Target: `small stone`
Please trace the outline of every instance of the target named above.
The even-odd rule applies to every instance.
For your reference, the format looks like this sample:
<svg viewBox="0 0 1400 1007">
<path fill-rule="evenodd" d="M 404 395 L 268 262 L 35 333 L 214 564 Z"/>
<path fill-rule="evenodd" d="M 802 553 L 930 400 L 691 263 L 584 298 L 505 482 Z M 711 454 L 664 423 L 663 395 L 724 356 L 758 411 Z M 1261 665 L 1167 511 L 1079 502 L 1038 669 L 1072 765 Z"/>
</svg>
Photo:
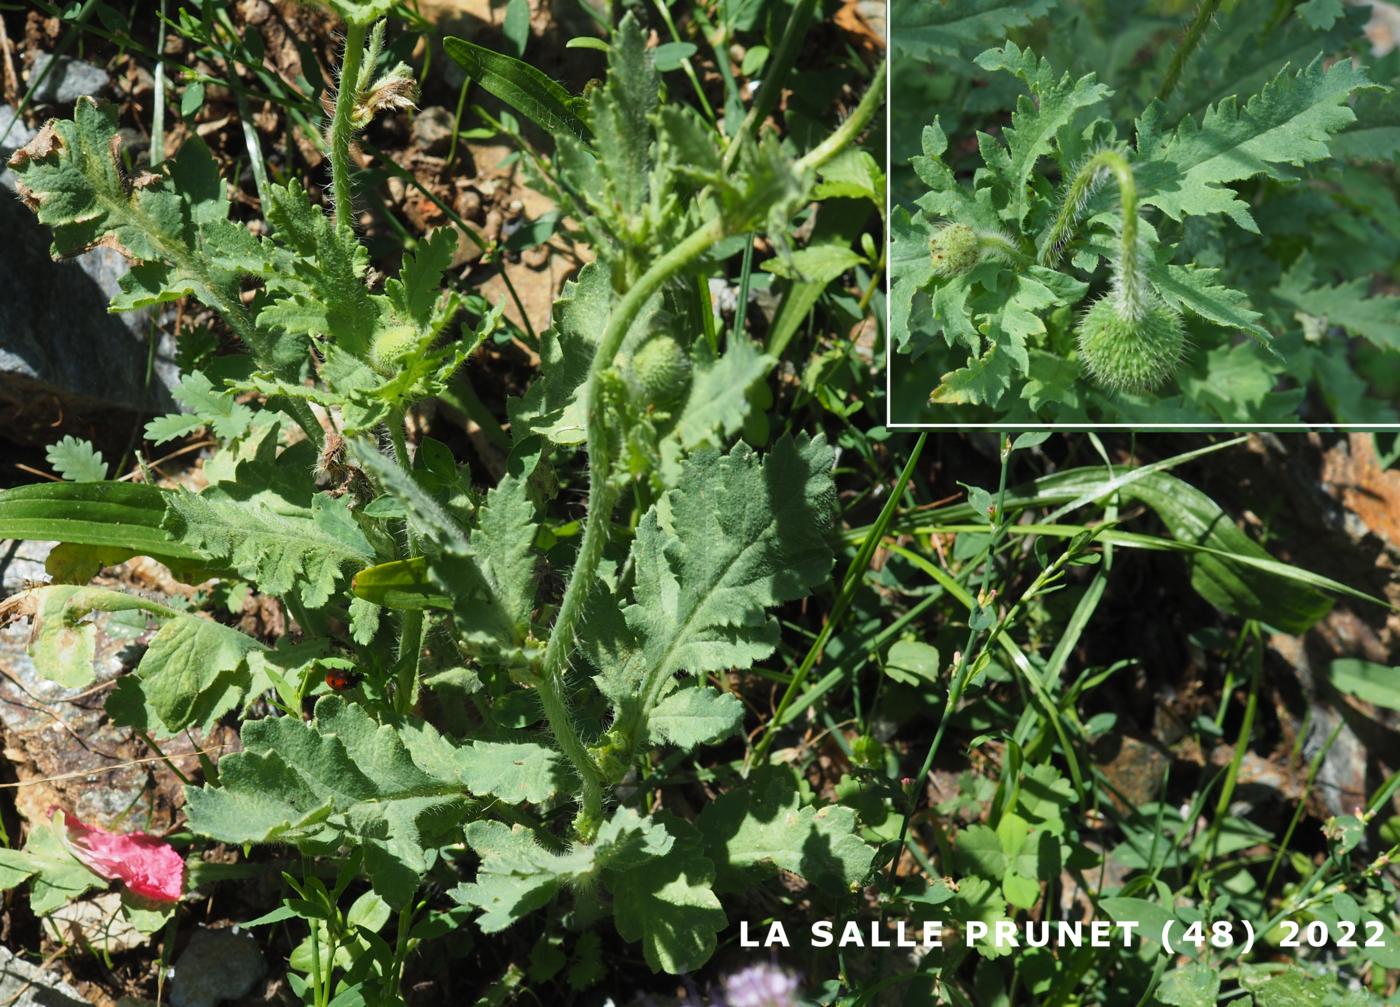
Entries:
<svg viewBox="0 0 1400 1007">
<path fill-rule="evenodd" d="M 237 1000 L 250 992 L 264 973 L 266 962 L 254 937 L 233 928 L 212 929 L 199 928 L 175 963 L 170 988 L 170 1001 L 173 1007 L 215 1007 L 220 1003 Z"/>
<path fill-rule="evenodd" d="M 0 185 L 14 192 L 16 181 L 13 174 L 6 165 L 9 158 L 20 148 L 30 142 L 37 132 L 27 126 L 14 108 L 8 105 L 0 105 Z"/>
<path fill-rule="evenodd" d="M 55 941 L 77 943 L 88 946 L 105 954 L 114 954 L 145 946 L 151 942 L 153 935 L 142 933 L 121 913 L 122 897 L 120 892 L 108 890 L 90 899 L 81 899 L 66 904 L 42 919 L 43 927 Z"/>
<path fill-rule="evenodd" d="M 25 541 L 11 543 L 0 555 L 0 594 L 7 596 L 35 584 L 45 583 L 49 580 L 45 565 L 49 554 L 57 542 Z"/>
<path fill-rule="evenodd" d="M 109 74 L 100 67 L 71 57 L 40 53 L 36 57 L 30 70 L 31 100 L 37 104 L 71 106 L 80 96 L 98 96 L 106 91 L 110 83 Z"/>
<path fill-rule="evenodd" d="M 79 992 L 51 971 L 43 969 L 20 958 L 4 947 L 0 945 L 0 1003 L 12 1007 L 86 1007 L 87 1002 Z"/>
<path fill-rule="evenodd" d="M 414 119 L 412 129 L 414 145 L 423 151 L 431 153 L 439 153 L 447 151 L 454 129 L 454 117 L 450 111 L 440 106 L 430 106 L 421 110 Z"/>
</svg>

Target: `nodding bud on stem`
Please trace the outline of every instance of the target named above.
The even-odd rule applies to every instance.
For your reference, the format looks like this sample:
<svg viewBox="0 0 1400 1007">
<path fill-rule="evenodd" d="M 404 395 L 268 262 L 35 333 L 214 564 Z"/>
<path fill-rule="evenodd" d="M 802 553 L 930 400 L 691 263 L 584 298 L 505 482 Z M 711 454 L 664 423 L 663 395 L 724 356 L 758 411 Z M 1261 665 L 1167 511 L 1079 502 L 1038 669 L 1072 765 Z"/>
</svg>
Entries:
<svg viewBox="0 0 1400 1007">
<path fill-rule="evenodd" d="M 1139 266 L 1139 228 L 1136 185 L 1131 165 L 1122 151 L 1112 147 L 1100 150 L 1085 161 L 1067 187 L 1060 212 L 1042 244 L 1040 262 L 1053 267 L 1081 221 L 1093 192 L 1111 177 L 1118 185 L 1121 206 L 1120 247 L 1118 256 L 1112 261 L 1113 287 L 1109 294 L 1095 302 L 1083 316 L 1077 329 L 1077 342 L 1086 368 L 1098 383 L 1114 391 L 1149 392 L 1173 376 L 1185 352 L 1186 342 L 1181 314 L 1161 301 L 1152 290 Z"/>
</svg>

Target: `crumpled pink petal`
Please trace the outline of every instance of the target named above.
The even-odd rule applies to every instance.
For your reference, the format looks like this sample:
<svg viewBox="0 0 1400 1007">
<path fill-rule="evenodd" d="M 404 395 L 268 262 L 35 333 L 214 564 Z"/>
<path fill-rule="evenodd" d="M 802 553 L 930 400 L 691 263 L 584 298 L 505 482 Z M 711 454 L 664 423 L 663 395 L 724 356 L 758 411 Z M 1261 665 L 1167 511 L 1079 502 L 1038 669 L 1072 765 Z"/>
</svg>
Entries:
<svg viewBox="0 0 1400 1007">
<path fill-rule="evenodd" d="M 156 902 L 174 902 L 179 900 L 183 891 L 185 861 L 169 843 L 143 832 L 115 833 L 84 823 L 76 818 L 65 816 L 69 848 L 80 861 L 96 874 L 109 880 L 120 880 L 133 894 Z"/>
</svg>

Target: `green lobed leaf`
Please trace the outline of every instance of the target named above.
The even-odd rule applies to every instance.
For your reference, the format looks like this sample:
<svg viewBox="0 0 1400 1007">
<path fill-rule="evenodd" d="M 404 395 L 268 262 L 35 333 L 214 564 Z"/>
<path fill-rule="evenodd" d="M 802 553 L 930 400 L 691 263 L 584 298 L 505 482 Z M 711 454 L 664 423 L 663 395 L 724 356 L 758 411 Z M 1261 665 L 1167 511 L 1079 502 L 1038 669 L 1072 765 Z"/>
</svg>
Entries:
<svg viewBox="0 0 1400 1007">
<path fill-rule="evenodd" d="M 802 804 L 800 781 L 793 767 L 772 765 L 757 769 L 745 783 L 722 794 L 703 809 L 697 823 L 705 839 L 706 849 L 718 866 L 717 891 L 740 891 L 753 882 L 754 870 L 766 871 L 778 868 L 796 873 L 835 897 L 848 892 L 865 878 L 874 860 L 875 850 L 859 838 L 854 810 L 838 804 L 817 809 Z"/>
<path fill-rule="evenodd" d="M 593 146 L 605 184 L 604 197 L 624 219 L 629 218 L 629 230 L 635 230 L 643 207 L 647 200 L 652 158 L 652 130 L 650 120 L 659 105 L 659 79 L 636 16 L 629 11 L 615 29 L 610 47 L 606 84 L 591 92 L 592 125 L 596 138 Z"/>
<path fill-rule="evenodd" d="M 626 635 L 603 649 L 620 648 L 627 653 L 614 660 L 594 655 L 604 672 L 598 683 L 619 711 L 627 736 L 636 744 L 646 737 L 648 712 L 674 687 L 677 672 L 693 674 L 747 667 L 773 652 L 779 628 L 766 609 L 801 597 L 828 577 L 832 561 L 831 538 L 836 502 L 831 478 L 832 454 L 823 437 L 798 439 L 782 438 L 764 458 L 742 444 L 724 456 L 713 450 L 699 451 L 685 460 L 677 486 L 642 517 L 630 559 L 635 569 L 634 601 L 625 608 Z"/>
<path fill-rule="evenodd" d="M 1216 1006 L 1221 982 L 1219 969 L 1197 963 L 1192 963 L 1172 969 L 1165 974 L 1157 991 L 1157 999 L 1163 1004 L 1175 1007 L 1212 1007 Z"/>
<path fill-rule="evenodd" d="M 460 782 L 428 774 L 416 764 L 395 727 L 374 722 L 363 708 L 329 695 L 318 702 L 312 723 L 284 716 L 245 722 L 241 732 L 244 750 L 219 761 L 219 784 L 185 788 L 190 828 L 197 834 L 229 843 L 304 843 L 347 842 L 363 848 L 374 889 L 396 906 L 411 897 L 423 873 L 431 866 L 440 847 L 447 844 L 464 814 L 466 797 Z"/>
<path fill-rule="evenodd" d="M 1029 183 L 1038 158 L 1051 152 L 1055 134 L 1074 120 L 1080 110 L 1098 104 L 1110 95 L 1112 91 L 1089 74 L 1073 81 L 1067 72 L 1057 78 L 1049 60 L 1038 59 L 1031 50 L 1021 50 L 1014 42 L 1006 41 L 1001 49 L 989 49 L 976 57 L 976 63 L 985 70 L 1010 72 L 1023 81 L 1030 91 L 1030 96 L 1021 96 L 1011 117 L 1011 125 L 1002 132 L 1003 145 L 986 137 L 980 145 L 988 167 L 1000 176 L 1008 198 L 1008 219 L 1020 226 L 1030 208 L 1031 191 Z"/>
<path fill-rule="evenodd" d="M 676 974 L 695 971 L 711 957 L 717 945 L 716 934 L 727 926 L 727 918 L 712 887 L 715 874 L 714 863 L 705 855 L 699 832 L 690 824 L 668 817 L 665 828 L 675 840 L 663 855 L 646 857 L 624 870 L 615 869 L 607 871 L 607 884 L 613 894 L 613 912 L 618 933 L 627 941 L 642 941 L 644 957 L 652 970 Z"/>
<path fill-rule="evenodd" d="M 10 160 L 22 195 L 41 222 L 52 228 L 54 257 L 72 256 L 100 244 L 116 248 L 135 263 L 120 282 L 122 290 L 111 302 L 116 311 L 144 307 L 191 295 L 223 316 L 238 335 L 271 366 L 276 356 L 274 344 L 257 330 L 240 299 L 242 277 L 262 271 L 266 259 L 257 239 L 243 226 L 228 219 L 229 201 L 212 155 L 199 137 L 189 137 L 161 174 L 147 173 L 128 179 L 121 162 L 115 112 L 86 96 L 77 99 L 72 120 L 53 120 Z"/>
<path fill-rule="evenodd" d="M 687 750 L 703 744 L 711 744 L 723 739 L 736 730 L 743 719 L 743 704 L 731 693 L 719 693 L 708 687 L 683 688 L 662 699 L 650 713 L 648 722 L 654 737 Z"/>
<path fill-rule="evenodd" d="M 536 579 L 536 562 L 534 543 L 538 528 L 527 481 L 507 474 L 488 492 L 477 523 L 470 536 L 471 548 L 506 617 L 520 631 L 528 630 L 535 597 Z"/>
<path fill-rule="evenodd" d="M 63 813 L 56 813 L 49 821 L 40 823 L 30 831 L 22 854 L 30 871 L 30 909 L 37 916 L 45 916 L 61 908 L 91 890 L 106 887 L 107 883 L 75 857 L 67 845 Z"/>
<path fill-rule="evenodd" d="M 359 569 L 375 558 L 375 550 L 351 512 L 347 499 L 308 491 L 308 484 L 292 475 L 304 453 L 293 447 L 276 457 L 274 438 L 264 440 L 255 458 L 238 463 L 235 480 L 216 482 L 198 494 L 181 489 L 167 497 L 167 514 L 162 526 L 180 541 L 226 563 L 264 592 L 280 596 L 294 590 L 309 608 L 322 608 L 336 590 L 347 569 Z"/>
<path fill-rule="evenodd" d="M 1149 267 L 1148 275 L 1154 287 L 1166 302 L 1179 309 L 1189 310 L 1213 323 L 1243 331 L 1265 345 L 1272 337 L 1268 330 L 1259 324 L 1260 314 L 1251 307 L 1246 294 L 1221 285 L 1217 280 L 1220 270 L 1195 266 L 1167 265 Z"/>
<path fill-rule="evenodd" d="M 108 466 L 100 452 L 88 441 L 65 435 L 62 439 L 46 448 L 46 458 L 55 471 L 64 479 L 71 482 L 90 483 L 101 482 L 107 478 Z"/>
<path fill-rule="evenodd" d="M 508 403 L 512 432 L 517 442 L 527 434 L 539 434 L 558 444 L 580 444 L 586 439 L 587 377 L 598 342 L 606 328 L 614 296 L 608 271 L 600 264 L 588 264 L 580 270 L 576 279 L 566 284 L 554 307 L 554 325 L 541 338 L 540 376 L 532 383 L 524 397 Z"/>
<path fill-rule="evenodd" d="M 584 845 L 560 854 L 543 849 L 525 827 L 488 820 L 478 820 L 468 824 L 465 830 L 466 842 L 480 858 L 476 881 L 461 884 L 450 893 L 459 902 L 482 910 L 475 923 L 484 933 L 497 933 L 550 902 L 566 883 L 593 869 L 595 850 Z"/>
<path fill-rule="evenodd" d="M 1163 106 L 1159 101 L 1150 105 L 1137 122 L 1138 142 L 1134 166 L 1141 204 L 1156 206 L 1175 221 L 1190 215 L 1225 214 L 1244 230 L 1259 233 L 1248 207 L 1227 184 L 1262 174 L 1280 180 L 1295 177 L 1290 168 L 1329 157 L 1328 139 L 1356 119 L 1346 101 L 1354 91 L 1370 86 L 1364 70 L 1345 59 L 1325 67 L 1320 56 L 1296 74 L 1285 68 L 1242 105 L 1232 95 L 1206 110 L 1200 122 L 1187 118 L 1171 132 L 1162 132 Z"/>
<path fill-rule="evenodd" d="M 1311 253 L 1303 252 L 1283 275 L 1273 292 L 1275 296 L 1307 314 L 1322 320 L 1324 324 L 1342 327 L 1354 336 L 1365 338 L 1383 350 L 1400 351 L 1400 296 L 1369 296 L 1371 278 L 1360 277 L 1334 286 L 1320 286 L 1315 277 L 1315 264 Z"/>
<path fill-rule="evenodd" d="M 474 795 L 491 796 L 513 803 L 524 801 L 542 803 L 567 790 L 568 771 L 560 754 L 537 744 L 476 741 L 462 750 L 459 757 L 461 780 Z"/>
</svg>

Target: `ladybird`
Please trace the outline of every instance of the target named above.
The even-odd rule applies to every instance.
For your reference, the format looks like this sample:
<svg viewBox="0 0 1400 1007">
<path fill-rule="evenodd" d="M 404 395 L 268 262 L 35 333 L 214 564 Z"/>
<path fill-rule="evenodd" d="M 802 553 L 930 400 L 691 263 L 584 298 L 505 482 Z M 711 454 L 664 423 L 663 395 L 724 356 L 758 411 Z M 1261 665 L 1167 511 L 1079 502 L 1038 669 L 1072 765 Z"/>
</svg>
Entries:
<svg viewBox="0 0 1400 1007">
<path fill-rule="evenodd" d="M 358 681 L 358 675 L 347 669 L 333 668 L 327 671 L 325 675 L 325 681 L 328 687 L 337 692 L 342 692 L 354 686 Z"/>
</svg>

